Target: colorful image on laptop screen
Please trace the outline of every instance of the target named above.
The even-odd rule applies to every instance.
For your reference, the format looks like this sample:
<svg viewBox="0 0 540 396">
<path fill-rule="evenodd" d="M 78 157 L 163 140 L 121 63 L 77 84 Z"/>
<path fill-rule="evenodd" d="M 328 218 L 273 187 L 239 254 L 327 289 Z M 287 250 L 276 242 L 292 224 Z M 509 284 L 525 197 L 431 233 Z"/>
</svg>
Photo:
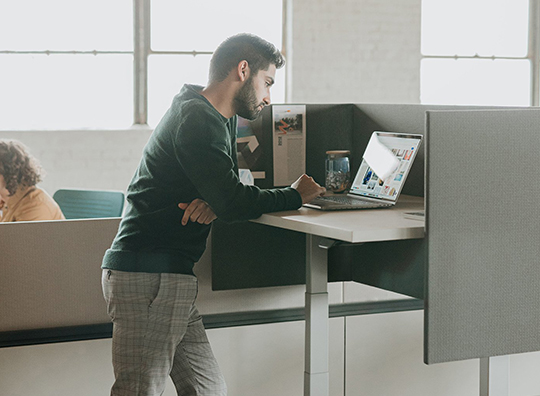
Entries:
<svg viewBox="0 0 540 396">
<path fill-rule="evenodd" d="M 364 159 L 361 164 L 358 172 L 349 193 L 356 195 L 368 197 L 375 197 L 393 201 L 397 200 L 402 188 L 407 175 L 411 167 L 421 141 L 420 136 L 411 135 L 410 137 L 388 133 L 377 132 L 377 134 L 380 142 L 393 152 L 394 156 L 399 160 L 399 164 L 395 170 L 390 176 L 383 180 L 375 173 Z"/>
</svg>

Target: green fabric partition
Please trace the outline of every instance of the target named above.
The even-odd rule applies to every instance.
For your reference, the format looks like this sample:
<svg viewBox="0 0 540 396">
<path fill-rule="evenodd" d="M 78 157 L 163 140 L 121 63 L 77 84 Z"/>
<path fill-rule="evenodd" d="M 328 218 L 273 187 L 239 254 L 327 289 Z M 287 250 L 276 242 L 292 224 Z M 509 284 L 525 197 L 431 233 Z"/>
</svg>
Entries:
<svg viewBox="0 0 540 396">
<path fill-rule="evenodd" d="M 111 217 L 121 217 L 124 205 L 125 198 L 123 192 L 119 191 L 94 190 L 72 189 L 59 189 L 54 193 L 53 198 L 59 205 L 66 219 L 104 218 Z"/>
</svg>

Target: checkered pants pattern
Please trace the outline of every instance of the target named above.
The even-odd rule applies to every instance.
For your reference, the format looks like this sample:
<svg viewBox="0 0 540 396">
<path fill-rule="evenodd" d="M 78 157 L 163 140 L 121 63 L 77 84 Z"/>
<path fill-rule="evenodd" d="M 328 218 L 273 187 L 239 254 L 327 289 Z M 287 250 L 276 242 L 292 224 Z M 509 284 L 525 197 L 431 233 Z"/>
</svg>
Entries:
<svg viewBox="0 0 540 396">
<path fill-rule="evenodd" d="M 113 324 L 113 336 L 112 349 L 115 380 L 110 396 L 150 396 L 161 395 L 164 391 L 167 378 L 170 374 L 179 396 L 223 396 L 227 393 L 224 379 L 209 344 L 201 318 L 194 303 L 197 295 L 198 284 L 196 277 L 188 275 L 163 273 L 135 273 L 104 269 L 102 276 L 103 292 Z"/>
</svg>

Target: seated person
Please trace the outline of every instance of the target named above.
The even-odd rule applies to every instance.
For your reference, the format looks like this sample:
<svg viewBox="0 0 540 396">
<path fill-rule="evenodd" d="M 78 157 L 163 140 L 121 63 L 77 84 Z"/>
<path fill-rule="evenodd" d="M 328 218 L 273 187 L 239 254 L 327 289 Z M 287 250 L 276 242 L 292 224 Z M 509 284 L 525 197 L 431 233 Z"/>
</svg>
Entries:
<svg viewBox="0 0 540 396">
<path fill-rule="evenodd" d="M 32 221 L 49 220 L 59 220 L 65 218 L 56 202 L 43 190 L 35 185 L 42 180 L 42 169 L 37 160 L 31 155 L 23 144 L 15 140 L 6 140 L 0 139 L 0 222 Z"/>
</svg>

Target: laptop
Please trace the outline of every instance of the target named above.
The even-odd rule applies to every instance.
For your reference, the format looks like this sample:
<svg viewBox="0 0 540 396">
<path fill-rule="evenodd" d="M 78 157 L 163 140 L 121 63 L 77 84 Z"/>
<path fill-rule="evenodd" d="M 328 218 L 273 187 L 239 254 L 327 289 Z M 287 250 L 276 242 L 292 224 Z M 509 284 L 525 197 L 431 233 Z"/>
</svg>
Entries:
<svg viewBox="0 0 540 396">
<path fill-rule="evenodd" d="M 374 131 L 360 166 L 349 191 L 345 196 L 339 195 L 332 195 L 319 197 L 302 206 L 322 210 L 342 210 L 365 209 L 391 207 L 395 205 L 404 185 L 417 153 L 423 137 L 422 135 Z M 371 141 L 375 141 L 390 151 L 398 161 L 390 157 L 396 164 L 384 180 L 377 175 L 365 159 L 368 150 L 371 145 Z"/>
</svg>

